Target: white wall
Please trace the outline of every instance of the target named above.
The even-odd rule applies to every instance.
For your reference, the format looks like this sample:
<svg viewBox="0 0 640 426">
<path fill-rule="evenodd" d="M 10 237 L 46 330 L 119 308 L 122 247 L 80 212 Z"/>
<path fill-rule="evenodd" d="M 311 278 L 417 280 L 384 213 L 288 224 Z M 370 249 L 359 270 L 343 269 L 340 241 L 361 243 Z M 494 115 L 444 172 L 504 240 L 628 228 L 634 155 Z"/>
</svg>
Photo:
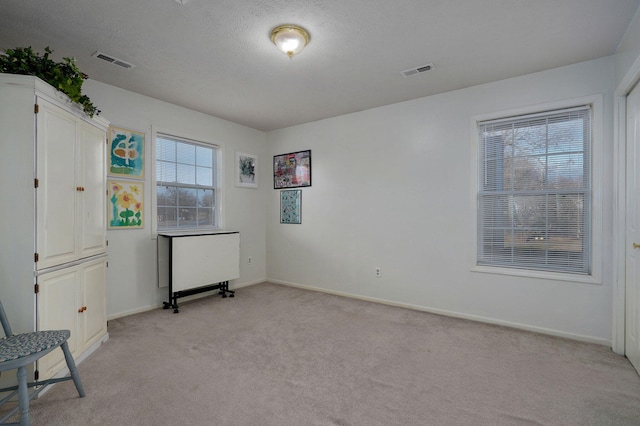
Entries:
<svg viewBox="0 0 640 426">
<path fill-rule="evenodd" d="M 216 143 L 222 147 L 223 163 L 222 193 L 224 209 L 224 229 L 239 230 L 241 235 L 241 257 L 240 278 L 230 283 L 232 288 L 263 281 L 266 275 L 265 243 L 266 233 L 266 202 L 269 186 L 266 156 L 265 133 L 101 83 L 89 80 L 83 87 L 83 91 L 101 111 L 101 115 L 110 120 L 112 125 L 140 131 L 146 133 L 145 226 L 140 230 L 108 230 L 109 267 L 107 273 L 107 305 L 108 317 L 112 318 L 153 308 L 168 300 L 168 289 L 157 287 L 156 250 L 156 240 L 152 232 L 152 180 L 151 129 L 201 141 Z M 236 151 L 254 154 L 259 157 L 260 173 L 265 175 L 259 180 L 260 189 L 236 188 L 233 171 Z M 245 261 L 249 255 L 253 258 L 250 265 Z"/>
<path fill-rule="evenodd" d="M 269 155 L 312 149 L 312 187 L 302 190 L 302 225 L 283 225 L 279 223 L 279 191 L 270 190 L 267 220 L 267 276 L 272 281 L 313 288 L 464 317 L 499 323 L 606 344 L 610 343 L 612 308 L 611 272 L 612 194 L 612 109 L 614 77 L 614 59 L 610 57 L 570 66 L 275 131 L 267 134 Z M 473 226 L 475 192 L 470 174 L 472 151 L 471 117 L 478 115 L 600 94 L 604 100 L 603 127 L 605 151 L 602 157 L 604 197 L 600 206 L 603 210 L 602 283 L 596 284 L 471 272 L 475 242 Z M 374 277 L 374 267 L 381 267 L 382 277 Z"/>
<path fill-rule="evenodd" d="M 151 170 L 150 145 L 152 128 L 180 136 L 219 143 L 224 151 L 224 176 L 225 228 L 241 231 L 241 277 L 232 287 L 269 280 L 339 293 L 603 343 L 611 340 L 611 191 L 604 192 L 602 285 L 471 272 L 473 245 L 473 192 L 470 173 L 472 133 L 470 123 L 473 116 L 597 94 L 604 95 L 604 142 L 612 136 L 612 106 L 614 75 L 613 57 L 584 63 L 329 119 L 268 133 L 264 133 L 94 81 L 85 82 L 85 92 L 114 125 L 147 132 L 147 170 Z M 151 178 L 146 175 L 146 227 L 142 230 L 109 230 L 108 315 L 112 318 L 158 306 L 167 298 L 166 289 L 157 289 L 155 240 L 151 232 Z M 314 186 L 303 189 L 302 225 L 279 224 L 279 192 L 272 189 L 271 155 L 311 148 Z M 234 187 L 233 168 L 236 150 L 255 154 L 260 157 L 260 186 L 258 190 Z M 604 175 L 603 188 L 611 188 L 612 153 L 607 148 L 603 160 Z M 382 277 L 374 278 L 374 267 L 382 267 Z M 246 261 L 248 255 L 254 259 L 250 266 Z"/>
<path fill-rule="evenodd" d="M 640 7 L 635 14 L 616 50 L 616 65 L 616 87 L 618 87 L 628 76 L 629 71 L 640 58 Z"/>
</svg>

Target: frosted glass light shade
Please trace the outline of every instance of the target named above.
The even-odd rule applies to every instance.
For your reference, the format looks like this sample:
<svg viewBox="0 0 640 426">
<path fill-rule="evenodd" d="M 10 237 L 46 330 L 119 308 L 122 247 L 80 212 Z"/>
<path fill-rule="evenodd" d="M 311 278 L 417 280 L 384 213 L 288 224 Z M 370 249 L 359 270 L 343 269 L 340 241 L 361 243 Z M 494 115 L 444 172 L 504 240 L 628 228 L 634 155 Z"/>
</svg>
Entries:
<svg viewBox="0 0 640 426">
<path fill-rule="evenodd" d="M 282 25 L 273 29 L 271 35 L 271 39 L 278 49 L 287 54 L 291 58 L 295 55 L 300 53 L 309 42 L 309 36 L 308 32 L 299 26 L 291 25 Z"/>
</svg>

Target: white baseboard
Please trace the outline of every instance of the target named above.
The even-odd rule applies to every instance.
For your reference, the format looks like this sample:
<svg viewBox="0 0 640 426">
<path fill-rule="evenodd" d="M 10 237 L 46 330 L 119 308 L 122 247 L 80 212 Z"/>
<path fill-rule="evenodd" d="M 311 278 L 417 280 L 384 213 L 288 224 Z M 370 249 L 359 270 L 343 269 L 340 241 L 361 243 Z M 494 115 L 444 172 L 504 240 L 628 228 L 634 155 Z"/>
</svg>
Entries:
<svg viewBox="0 0 640 426">
<path fill-rule="evenodd" d="M 532 326 L 525 324 L 518 323 L 487 317 L 428 307 L 404 303 L 353 294 L 344 292 L 279 280 L 267 280 L 267 282 L 309 290 L 321 292 L 350 298 L 404 308 L 456 318 L 465 319 L 473 321 L 502 326 L 570 339 L 590 343 L 611 347 L 611 341 L 596 337 L 577 334 L 541 327 Z"/>
<path fill-rule="evenodd" d="M 237 284 L 233 283 L 230 283 L 230 289 L 237 289 L 254 285 L 262 283 L 267 282 L 266 278 L 263 278 L 263 279 L 251 281 L 243 283 Z"/>
<path fill-rule="evenodd" d="M 155 309 L 162 306 L 161 304 L 159 305 L 149 305 L 131 310 L 127 311 L 119 312 L 114 314 L 108 315 L 107 320 L 108 321 L 128 316 L 149 311 Z"/>
<path fill-rule="evenodd" d="M 109 315 L 107 318 L 108 321 L 136 314 L 145 312 L 163 307 L 163 303 L 158 303 L 160 304 L 149 305 L 131 310 L 117 313 Z M 230 289 L 234 290 L 253 285 L 265 282 L 267 279 L 261 279 L 238 284 L 230 281 Z M 187 301 L 193 300 L 204 297 L 211 296 L 211 293 L 202 293 L 183 298 L 180 300 Z"/>
</svg>

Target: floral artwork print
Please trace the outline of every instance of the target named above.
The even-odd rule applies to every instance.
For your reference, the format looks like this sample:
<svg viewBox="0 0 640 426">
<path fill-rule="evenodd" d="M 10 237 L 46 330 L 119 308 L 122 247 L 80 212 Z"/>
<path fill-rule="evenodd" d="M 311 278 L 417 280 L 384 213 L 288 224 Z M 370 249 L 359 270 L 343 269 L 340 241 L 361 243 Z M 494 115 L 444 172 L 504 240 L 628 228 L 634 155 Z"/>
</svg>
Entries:
<svg viewBox="0 0 640 426">
<path fill-rule="evenodd" d="M 109 228 L 143 228 L 143 211 L 144 189 L 143 182 L 113 181 L 109 181 L 109 199 L 110 203 L 109 214 Z"/>
</svg>

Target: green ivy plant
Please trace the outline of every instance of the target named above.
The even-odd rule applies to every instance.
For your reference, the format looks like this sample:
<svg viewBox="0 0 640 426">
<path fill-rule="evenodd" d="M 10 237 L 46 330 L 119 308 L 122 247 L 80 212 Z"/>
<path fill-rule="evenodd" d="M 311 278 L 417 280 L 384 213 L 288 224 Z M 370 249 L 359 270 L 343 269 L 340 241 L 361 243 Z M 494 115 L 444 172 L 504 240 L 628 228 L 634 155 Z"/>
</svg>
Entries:
<svg viewBox="0 0 640 426">
<path fill-rule="evenodd" d="M 30 47 L 23 48 L 7 49 L 4 55 L 0 55 L 0 72 L 11 74 L 32 75 L 40 78 L 68 96 L 73 101 L 81 105 L 85 113 L 91 117 L 100 113 L 87 96 L 82 94 L 82 83 L 89 77 L 78 69 L 75 58 L 63 58 L 63 62 L 56 62 L 48 57 L 53 52 L 49 47 L 45 47 L 45 53 L 41 56 Z"/>
</svg>

